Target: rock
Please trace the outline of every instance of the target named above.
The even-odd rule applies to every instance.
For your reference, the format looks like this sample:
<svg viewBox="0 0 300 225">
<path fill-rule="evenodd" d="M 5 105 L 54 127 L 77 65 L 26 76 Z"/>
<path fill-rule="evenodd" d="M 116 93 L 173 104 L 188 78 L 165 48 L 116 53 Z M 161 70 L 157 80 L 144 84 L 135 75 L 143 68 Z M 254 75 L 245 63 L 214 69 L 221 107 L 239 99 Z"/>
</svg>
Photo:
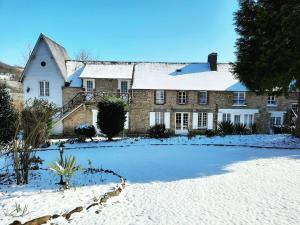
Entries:
<svg viewBox="0 0 300 225">
<path fill-rule="evenodd" d="M 56 215 L 55 213 L 52 217 L 52 219 L 56 219 L 57 218 L 61 216 L 57 214 Z"/>
<path fill-rule="evenodd" d="M 63 218 L 64 216 L 68 221 L 69 219 L 73 213 L 80 212 L 83 210 L 83 207 L 78 207 L 74 209 L 68 213 L 63 214 Z"/>
<path fill-rule="evenodd" d="M 52 217 L 53 216 L 48 215 L 46 216 L 40 217 L 27 222 L 22 225 L 39 225 L 47 223 Z"/>
<path fill-rule="evenodd" d="M 21 222 L 16 220 L 17 221 L 15 221 L 12 223 L 8 225 L 22 225 L 22 223 Z"/>
</svg>

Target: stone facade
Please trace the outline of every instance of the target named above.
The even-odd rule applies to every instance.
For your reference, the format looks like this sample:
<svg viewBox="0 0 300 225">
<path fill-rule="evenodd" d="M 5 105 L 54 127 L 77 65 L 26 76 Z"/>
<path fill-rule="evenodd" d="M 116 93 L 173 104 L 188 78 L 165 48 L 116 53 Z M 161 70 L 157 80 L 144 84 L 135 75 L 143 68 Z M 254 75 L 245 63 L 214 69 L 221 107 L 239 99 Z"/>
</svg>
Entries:
<svg viewBox="0 0 300 225">
<path fill-rule="evenodd" d="M 63 105 L 67 104 L 70 100 L 71 100 L 79 93 L 83 91 L 83 89 L 82 88 L 72 87 L 64 87 L 63 90 Z"/>
<path fill-rule="evenodd" d="M 95 79 L 95 88 L 97 91 L 108 92 L 114 92 L 114 93 L 118 91 L 118 80 L 116 79 Z"/>
</svg>

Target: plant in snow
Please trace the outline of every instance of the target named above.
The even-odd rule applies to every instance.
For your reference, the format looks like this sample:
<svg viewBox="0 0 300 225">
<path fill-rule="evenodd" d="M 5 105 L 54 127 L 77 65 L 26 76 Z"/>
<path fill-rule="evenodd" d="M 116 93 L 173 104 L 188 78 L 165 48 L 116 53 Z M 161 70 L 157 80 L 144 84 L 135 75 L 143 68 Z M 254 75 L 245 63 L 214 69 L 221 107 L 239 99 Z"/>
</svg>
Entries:
<svg viewBox="0 0 300 225">
<path fill-rule="evenodd" d="M 68 188 L 70 180 L 76 171 L 78 171 L 80 167 L 78 166 L 76 166 L 76 158 L 73 156 L 65 157 L 65 158 L 63 161 L 63 162 L 59 159 L 56 161 L 49 164 L 49 169 L 57 175 L 60 176 L 66 177 L 66 183 L 65 188 Z"/>
<path fill-rule="evenodd" d="M 79 141 L 84 142 L 86 138 L 90 138 L 92 142 L 94 140 L 92 139 L 96 134 L 96 130 L 94 126 L 92 125 L 80 125 L 76 127 L 75 127 L 74 131 L 77 136 L 79 140 Z"/>
<path fill-rule="evenodd" d="M 154 138 L 166 138 L 170 137 L 170 132 L 166 129 L 164 124 L 157 124 L 151 127 L 150 128 L 148 134 L 149 132 L 149 137 Z"/>
<path fill-rule="evenodd" d="M 125 102 L 121 99 L 114 97 L 104 97 L 98 104 L 98 108 L 97 123 L 98 127 L 101 131 L 103 133 L 107 136 L 108 140 L 111 141 L 113 137 L 119 134 L 124 128 L 125 121 L 126 119 Z"/>
</svg>

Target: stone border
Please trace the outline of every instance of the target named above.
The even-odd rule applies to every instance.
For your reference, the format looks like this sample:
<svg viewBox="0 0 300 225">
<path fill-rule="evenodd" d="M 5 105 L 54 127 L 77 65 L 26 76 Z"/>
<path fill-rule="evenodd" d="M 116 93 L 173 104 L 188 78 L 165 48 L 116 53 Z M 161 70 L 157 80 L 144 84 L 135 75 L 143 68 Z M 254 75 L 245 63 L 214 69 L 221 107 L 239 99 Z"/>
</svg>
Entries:
<svg viewBox="0 0 300 225">
<path fill-rule="evenodd" d="M 91 208 L 98 205 L 102 205 L 102 204 L 107 202 L 107 200 L 113 197 L 115 197 L 119 195 L 125 187 L 126 183 L 125 184 L 126 179 L 120 175 L 111 170 L 107 170 L 101 169 L 100 170 L 96 172 L 102 172 L 116 176 L 120 179 L 120 183 L 113 188 L 113 191 L 108 192 L 101 196 L 98 202 L 93 203 L 85 207 L 80 206 L 68 212 L 61 215 L 56 214 L 52 215 L 48 215 L 33 219 L 22 224 L 21 222 L 17 220 L 8 225 L 39 225 L 47 223 L 49 220 L 58 218 L 59 217 L 63 217 L 67 220 L 70 220 L 70 217 L 75 213 L 83 211 L 83 209 L 89 210 Z M 96 211 L 97 214 L 100 211 Z"/>
</svg>

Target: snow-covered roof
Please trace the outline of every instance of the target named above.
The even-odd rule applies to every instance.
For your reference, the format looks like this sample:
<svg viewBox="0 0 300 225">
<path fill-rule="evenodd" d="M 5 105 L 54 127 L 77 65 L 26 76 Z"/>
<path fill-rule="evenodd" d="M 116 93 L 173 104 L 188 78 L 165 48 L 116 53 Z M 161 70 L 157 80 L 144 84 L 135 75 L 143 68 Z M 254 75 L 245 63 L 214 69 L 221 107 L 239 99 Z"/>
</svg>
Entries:
<svg viewBox="0 0 300 225">
<path fill-rule="evenodd" d="M 67 82 L 71 83 L 70 84 L 70 87 L 82 87 L 82 79 L 79 77 L 83 70 L 85 65 L 83 62 L 79 61 L 66 61 L 67 73 L 68 79 L 67 77 Z"/>
<path fill-rule="evenodd" d="M 80 76 L 80 78 L 97 78 L 116 79 L 132 79 L 133 69 L 133 64 L 131 63 L 122 63 L 102 62 L 98 62 L 96 63 L 86 64 L 86 65 L 82 72 Z"/>
<path fill-rule="evenodd" d="M 137 63 L 135 67 L 134 77 L 132 89 L 152 89 L 175 90 L 204 90 L 227 91 L 246 91 L 245 86 L 240 83 L 233 75 L 230 70 L 230 64 L 218 64 L 218 71 L 211 71 L 208 63 Z"/>
</svg>

